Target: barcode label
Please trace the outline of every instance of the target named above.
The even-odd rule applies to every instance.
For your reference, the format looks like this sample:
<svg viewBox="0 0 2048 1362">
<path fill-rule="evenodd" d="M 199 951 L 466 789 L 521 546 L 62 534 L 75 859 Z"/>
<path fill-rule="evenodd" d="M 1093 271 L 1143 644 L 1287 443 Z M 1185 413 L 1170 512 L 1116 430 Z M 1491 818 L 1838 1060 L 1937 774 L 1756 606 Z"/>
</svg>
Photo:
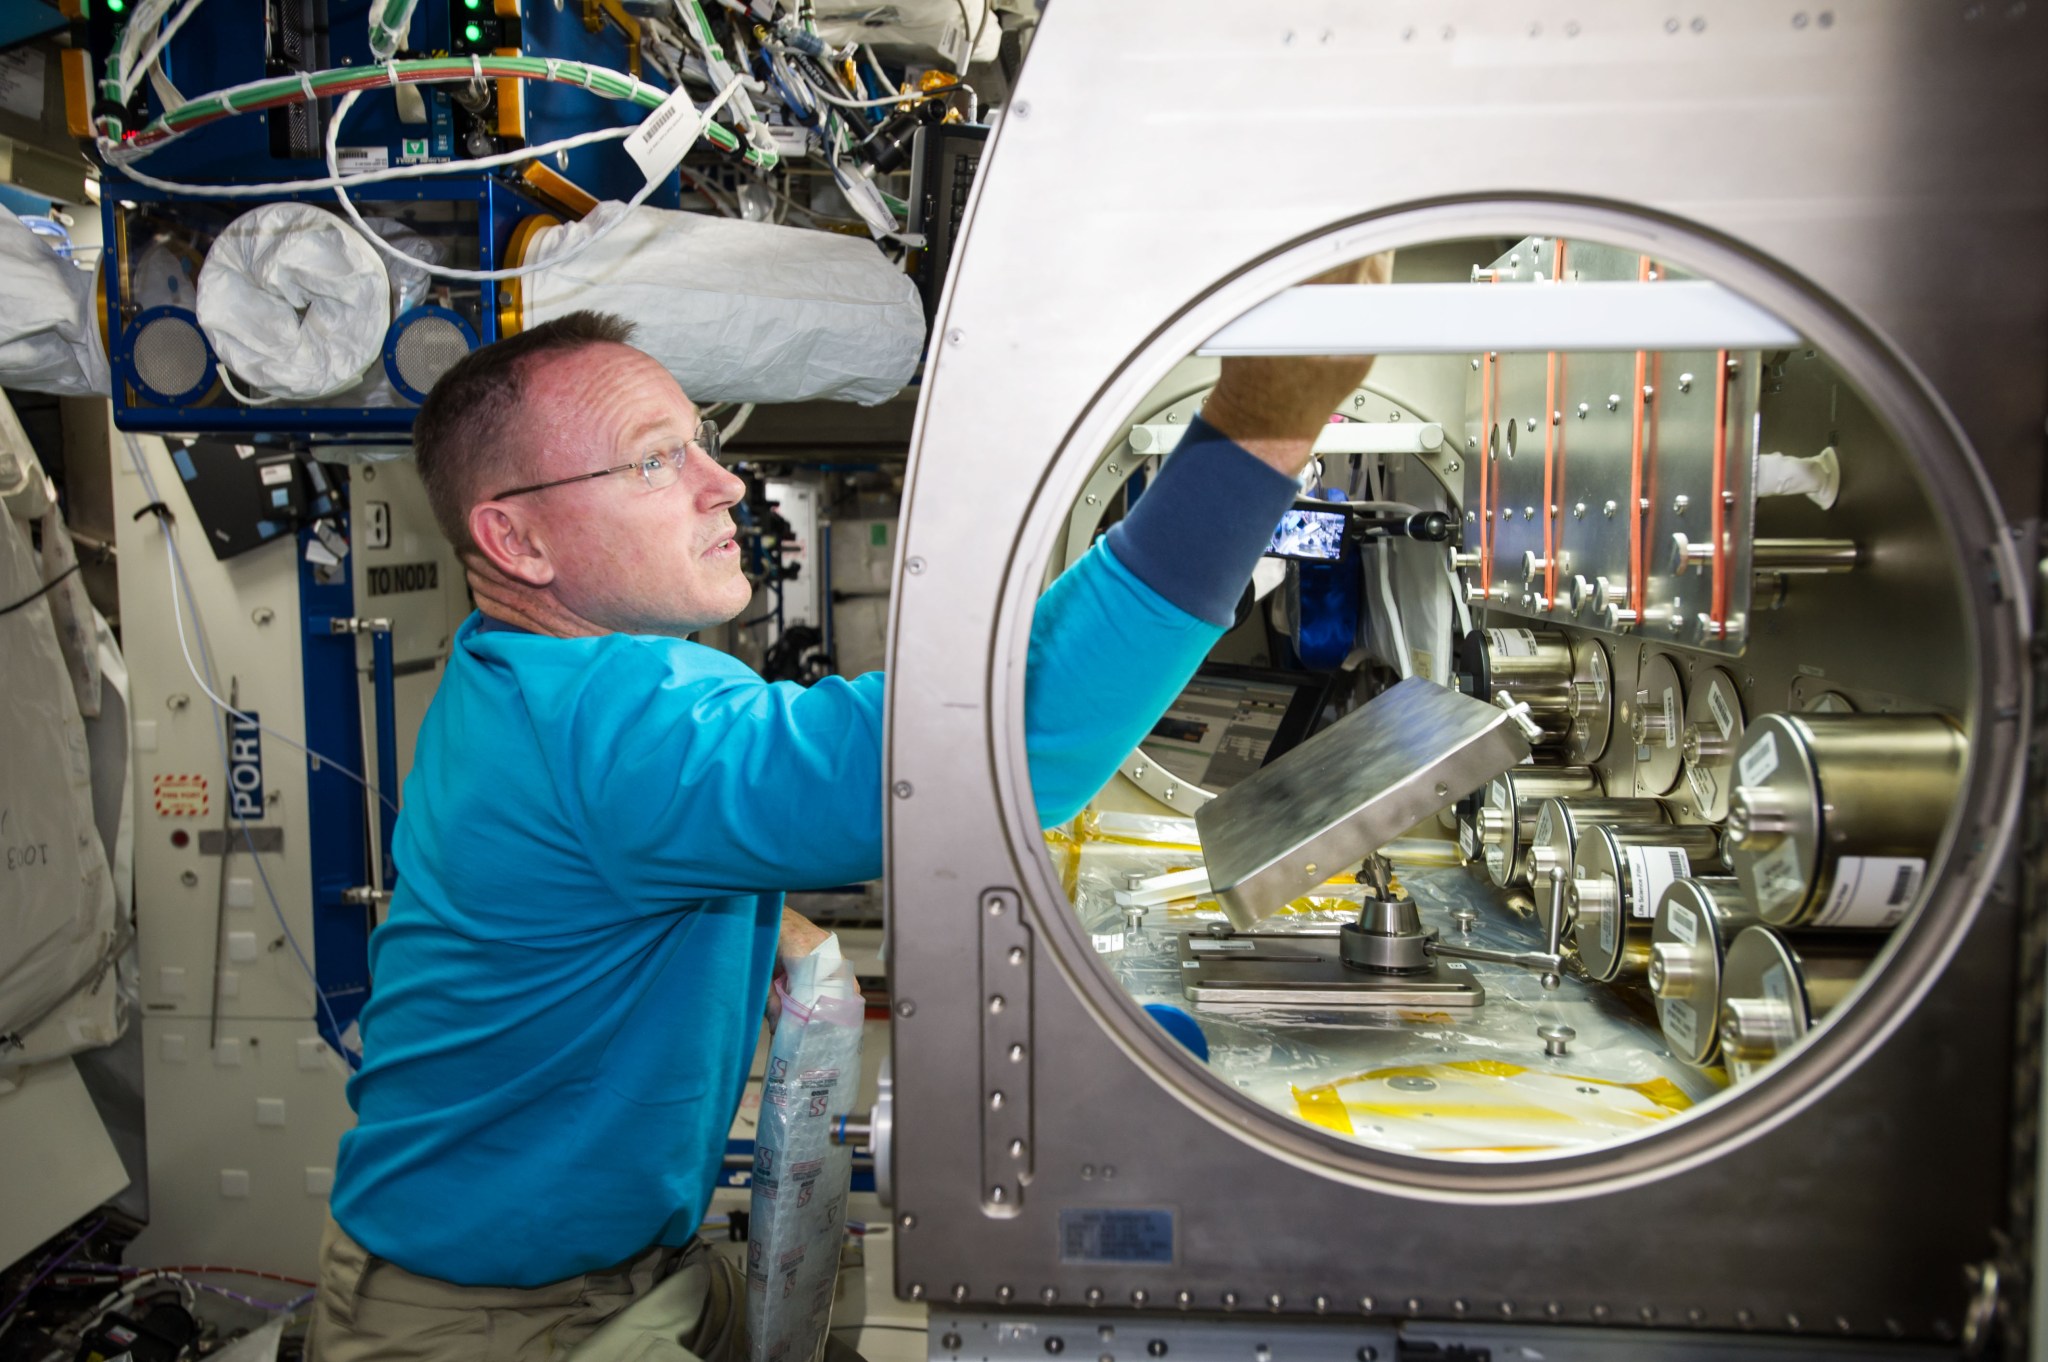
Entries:
<svg viewBox="0 0 2048 1362">
<path fill-rule="evenodd" d="M 1679 1057 L 1690 1060 L 1697 1052 L 1697 1013 L 1689 1002 L 1680 999 L 1660 1002 L 1660 1021 L 1664 1033 Z"/>
<path fill-rule="evenodd" d="M 648 181 L 657 181 L 671 173 L 682 160 L 703 129 L 704 115 L 698 111 L 684 90 L 678 88 L 624 139 L 624 147 Z"/>
<path fill-rule="evenodd" d="M 1637 919 L 1653 919 L 1657 904 L 1672 881 L 1690 876 L 1688 855 L 1680 848 L 1654 846 L 1632 846 L 1624 849 L 1631 885 L 1629 900 L 1630 917 Z"/>
<path fill-rule="evenodd" d="M 1814 919 L 1814 925 L 1826 927 L 1889 929 L 1900 921 L 1916 899 L 1924 879 L 1925 862 L 1918 858 L 1872 857 L 1842 857 L 1835 865 L 1832 885 L 1826 902 Z"/>
<path fill-rule="evenodd" d="M 1766 729 L 1739 759 L 1739 772 L 1741 784 L 1748 787 L 1761 787 L 1778 768 L 1779 760 L 1775 733 Z"/>
<path fill-rule="evenodd" d="M 1668 932 L 1673 938 L 1689 947 L 1696 946 L 1698 939 L 1698 920 L 1690 908 L 1674 902 L 1667 908 L 1665 920 Z"/>
<path fill-rule="evenodd" d="M 1478 837 L 1476 824 L 1468 820 L 1461 820 L 1459 826 L 1459 847 L 1466 860 L 1476 859 L 1478 852 Z"/>
<path fill-rule="evenodd" d="M 1497 656 L 1508 658 L 1531 658 L 1537 656 L 1537 646 L 1534 633 L 1526 629 L 1487 629 L 1488 649 Z"/>
<path fill-rule="evenodd" d="M 1799 864 L 1796 842 L 1788 839 L 1756 862 L 1753 871 L 1758 911 L 1768 917 L 1796 906 L 1806 893 L 1806 878 Z"/>
<path fill-rule="evenodd" d="M 1676 688 L 1666 688 L 1663 692 L 1662 706 L 1665 728 L 1664 746 L 1668 749 L 1676 748 L 1680 741 L 1680 716 Z"/>
<path fill-rule="evenodd" d="M 1702 765 L 1696 763 L 1686 768 L 1686 779 L 1701 813 L 1710 816 L 1718 791 L 1711 772 Z"/>
<path fill-rule="evenodd" d="M 1724 694 L 1724 684 L 1717 675 L 1710 684 L 1707 698 L 1708 706 L 1718 727 L 1723 741 L 1727 740 L 1733 732 L 1737 722 L 1736 714 L 1729 700 Z"/>
<path fill-rule="evenodd" d="M 1122 951 L 1126 944 L 1125 933 L 1095 933 L 1092 938 L 1094 948 L 1098 954 L 1108 954 Z"/>
</svg>

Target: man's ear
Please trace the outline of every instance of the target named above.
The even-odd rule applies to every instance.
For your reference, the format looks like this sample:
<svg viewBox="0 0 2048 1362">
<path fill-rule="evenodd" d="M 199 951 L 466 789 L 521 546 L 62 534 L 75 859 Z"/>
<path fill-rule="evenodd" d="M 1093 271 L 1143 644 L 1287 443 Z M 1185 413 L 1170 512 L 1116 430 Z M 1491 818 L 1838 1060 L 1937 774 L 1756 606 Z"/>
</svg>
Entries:
<svg viewBox="0 0 2048 1362">
<path fill-rule="evenodd" d="M 520 508 L 503 502 L 482 502 L 469 510 L 468 525 L 472 539 L 485 559 L 500 572 L 514 581 L 536 588 L 546 587 L 555 579 L 556 571 L 539 528 Z"/>
</svg>

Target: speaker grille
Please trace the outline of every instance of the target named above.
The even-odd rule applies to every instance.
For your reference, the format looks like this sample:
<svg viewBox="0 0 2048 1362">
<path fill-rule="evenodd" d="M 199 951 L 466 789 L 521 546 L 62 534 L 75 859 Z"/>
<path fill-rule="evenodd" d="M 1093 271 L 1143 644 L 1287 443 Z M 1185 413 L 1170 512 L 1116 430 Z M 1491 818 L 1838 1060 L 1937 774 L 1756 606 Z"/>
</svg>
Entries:
<svg viewBox="0 0 2048 1362">
<path fill-rule="evenodd" d="M 141 384 L 162 400 L 176 401 L 191 397 L 206 378 L 209 365 L 209 352 L 202 332 L 190 317 L 174 315 L 157 317 L 143 324 L 135 335 L 132 351 L 136 375 Z"/>
<path fill-rule="evenodd" d="M 455 364 L 470 351 L 469 341 L 464 329 L 449 317 L 429 314 L 407 324 L 401 332 L 392 353 L 393 375 L 401 387 L 423 395 Z"/>
</svg>

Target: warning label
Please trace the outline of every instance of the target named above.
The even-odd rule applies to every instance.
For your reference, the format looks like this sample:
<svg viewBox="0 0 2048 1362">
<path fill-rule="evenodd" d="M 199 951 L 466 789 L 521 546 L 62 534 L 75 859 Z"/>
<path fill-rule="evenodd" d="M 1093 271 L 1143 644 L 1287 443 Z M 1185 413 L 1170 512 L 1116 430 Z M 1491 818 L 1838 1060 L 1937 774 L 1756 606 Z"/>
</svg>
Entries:
<svg viewBox="0 0 2048 1362">
<path fill-rule="evenodd" d="M 209 809 L 208 781 L 203 775 L 160 774 L 154 777 L 153 794 L 156 812 L 163 817 L 198 817 L 206 815 Z"/>
</svg>

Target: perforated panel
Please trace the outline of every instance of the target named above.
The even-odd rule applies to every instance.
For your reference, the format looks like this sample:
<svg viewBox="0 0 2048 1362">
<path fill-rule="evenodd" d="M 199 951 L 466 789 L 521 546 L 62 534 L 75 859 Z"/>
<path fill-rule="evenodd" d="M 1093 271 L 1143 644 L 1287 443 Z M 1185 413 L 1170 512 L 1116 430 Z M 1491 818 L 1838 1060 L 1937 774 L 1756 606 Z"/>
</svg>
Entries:
<svg viewBox="0 0 2048 1362">
<path fill-rule="evenodd" d="M 136 334 L 133 346 L 134 367 L 139 380 L 157 397 L 170 402 L 190 396 L 207 377 L 210 355 L 203 335 L 192 318 L 174 315 L 157 317 L 145 323 Z"/>
<path fill-rule="evenodd" d="M 423 395 L 457 362 L 470 351 L 469 340 L 462 328 L 446 316 L 428 315 L 409 323 L 401 333 L 393 352 L 394 378 L 401 387 Z"/>
</svg>

